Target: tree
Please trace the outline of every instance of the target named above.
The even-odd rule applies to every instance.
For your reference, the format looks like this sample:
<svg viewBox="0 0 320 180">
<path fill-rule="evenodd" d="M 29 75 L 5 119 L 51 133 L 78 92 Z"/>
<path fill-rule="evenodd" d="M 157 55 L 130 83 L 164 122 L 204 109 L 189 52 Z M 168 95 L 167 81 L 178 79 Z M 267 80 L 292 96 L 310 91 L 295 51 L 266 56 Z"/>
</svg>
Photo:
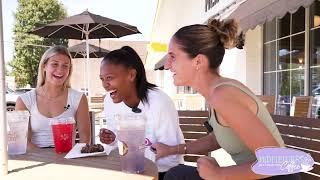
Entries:
<svg viewBox="0 0 320 180">
<path fill-rule="evenodd" d="M 18 6 L 15 15 L 14 39 L 15 51 L 13 60 L 10 62 L 10 66 L 12 66 L 12 74 L 15 78 L 18 87 L 22 87 L 28 84 L 32 87 L 36 87 L 38 69 L 38 65 L 41 57 L 45 50 L 47 50 L 50 46 L 58 44 L 63 45 L 67 45 L 67 40 L 61 39 L 49 39 L 26 33 L 37 27 L 59 20 L 63 19 L 66 15 L 66 11 L 63 6 L 63 5 L 58 2 L 58 0 L 18 0 Z"/>
</svg>

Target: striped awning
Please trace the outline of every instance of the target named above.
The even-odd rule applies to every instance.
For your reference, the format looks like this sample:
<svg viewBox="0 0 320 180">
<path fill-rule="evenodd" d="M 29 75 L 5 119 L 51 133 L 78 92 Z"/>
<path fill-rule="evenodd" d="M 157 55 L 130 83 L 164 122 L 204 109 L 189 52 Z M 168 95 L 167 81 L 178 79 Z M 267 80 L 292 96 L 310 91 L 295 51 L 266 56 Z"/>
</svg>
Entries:
<svg viewBox="0 0 320 180">
<path fill-rule="evenodd" d="M 164 66 L 165 62 L 167 59 L 167 55 L 166 55 L 163 57 L 155 64 L 154 69 L 155 70 L 164 70 Z"/>
<path fill-rule="evenodd" d="M 315 0 L 243 0 L 242 2 L 238 1 L 223 12 L 219 12 L 213 16 L 222 19 L 230 19 L 234 18 L 238 21 L 243 32 L 245 32 L 249 29 L 254 29 L 258 25 L 263 24 L 268 21 L 270 21 L 276 17 L 282 18 L 287 12 L 293 13 L 297 11 L 301 7 L 307 7 L 311 5 Z"/>
</svg>

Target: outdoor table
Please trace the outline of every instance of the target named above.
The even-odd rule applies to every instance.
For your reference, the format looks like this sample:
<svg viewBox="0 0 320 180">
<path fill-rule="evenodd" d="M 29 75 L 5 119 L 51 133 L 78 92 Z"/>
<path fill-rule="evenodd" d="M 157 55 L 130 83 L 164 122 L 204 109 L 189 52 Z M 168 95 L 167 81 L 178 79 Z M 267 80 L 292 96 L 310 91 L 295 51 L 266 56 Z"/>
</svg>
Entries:
<svg viewBox="0 0 320 180">
<path fill-rule="evenodd" d="M 145 171 L 141 174 L 129 174 L 120 171 L 120 158 L 117 149 L 112 151 L 108 156 L 98 156 L 81 158 L 71 159 L 66 159 L 63 157 L 67 154 L 56 154 L 54 148 L 43 148 L 30 151 L 28 153 L 21 155 L 10 155 L 8 163 L 8 175 L 7 175 L 0 179 L 34 179 L 32 180 L 43 178 L 50 180 L 61 180 L 75 178 L 71 180 L 89 179 L 91 178 L 95 180 L 101 179 L 108 180 L 114 179 L 115 180 L 123 179 L 138 180 L 158 180 L 158 172 L 155 163 L 150 160 L 145 158 Z"/>
</svg>

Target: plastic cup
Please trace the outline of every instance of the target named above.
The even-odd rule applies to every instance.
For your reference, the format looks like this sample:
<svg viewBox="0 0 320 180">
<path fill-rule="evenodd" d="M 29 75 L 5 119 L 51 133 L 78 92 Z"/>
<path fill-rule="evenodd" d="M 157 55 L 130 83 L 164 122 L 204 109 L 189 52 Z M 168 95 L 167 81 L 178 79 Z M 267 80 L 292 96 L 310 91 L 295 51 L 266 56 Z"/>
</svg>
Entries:
<svg viewBox="0 0 320 180">
<path fill-rule="evenodd" d="M 30 115 L 28 111 L 9 111 L 11 112 L 7 112 L 7 120 L 8 124 L 7 128 L 8 148 L 8 154 L 13 155 L 22 154 L 26 154 L 27 144 L 28 129 L 29 117 Z"/>
<path fill-rule="evenodd" d="M 128 114 L 120 116 L 119 115 L 117 131 L 118 145 L 120 157 L 121 171 L 128 173 L 142 173 L 144 170 L 144 153 L 145 147 L 144 149 L 145 137 L 145 117 L 140 114 Z"/>
<path fill-rule="evenodd" d="M 72 149 L 73 141 L 73 133 L 75 121 L 72 117 L 68 118 L 54 119 L 51 119 L 50 123 L 52 128 L 53 135 L 55 148 L 56 153 L 67 153 Z"/>
</svg>

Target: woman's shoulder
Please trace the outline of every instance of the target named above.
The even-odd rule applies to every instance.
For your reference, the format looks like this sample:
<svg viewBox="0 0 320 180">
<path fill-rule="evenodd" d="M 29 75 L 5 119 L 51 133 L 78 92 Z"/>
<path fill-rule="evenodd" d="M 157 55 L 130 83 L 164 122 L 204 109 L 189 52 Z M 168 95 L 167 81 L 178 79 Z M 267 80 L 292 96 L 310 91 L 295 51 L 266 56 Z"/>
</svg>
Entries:
<svg viewBox="0 0 320 180">
<path fill-rule="evenodd" d="M 169 104 L 167 103 L 173 103 L 171 98 L 170 98 L 168 94 L 167 94 L 162 90 L 159 88 L 155 88 L 153 89 L 149 89 L 148 92 L 148 96 L 149 104 L 153 105 L 154 104 L 158 105 L 157 106 L 163 105 L 165 106 Z"/>
<path fill-rule="evenodd" d="M 36 89 L 32 89 L 29 91 L 25 92 L 18 96 L 21 98 L 26 98 L 26 97 L 30 98 L 34 97 L 34 96 L 36 93 Z"/>
<path fill-rule="evenodd" d="M 69 88 L 68 90 L 70 94 L 78 96 L 82 96 L 84 93 L 79 91 L 72 88 Z"/>
</svg>

